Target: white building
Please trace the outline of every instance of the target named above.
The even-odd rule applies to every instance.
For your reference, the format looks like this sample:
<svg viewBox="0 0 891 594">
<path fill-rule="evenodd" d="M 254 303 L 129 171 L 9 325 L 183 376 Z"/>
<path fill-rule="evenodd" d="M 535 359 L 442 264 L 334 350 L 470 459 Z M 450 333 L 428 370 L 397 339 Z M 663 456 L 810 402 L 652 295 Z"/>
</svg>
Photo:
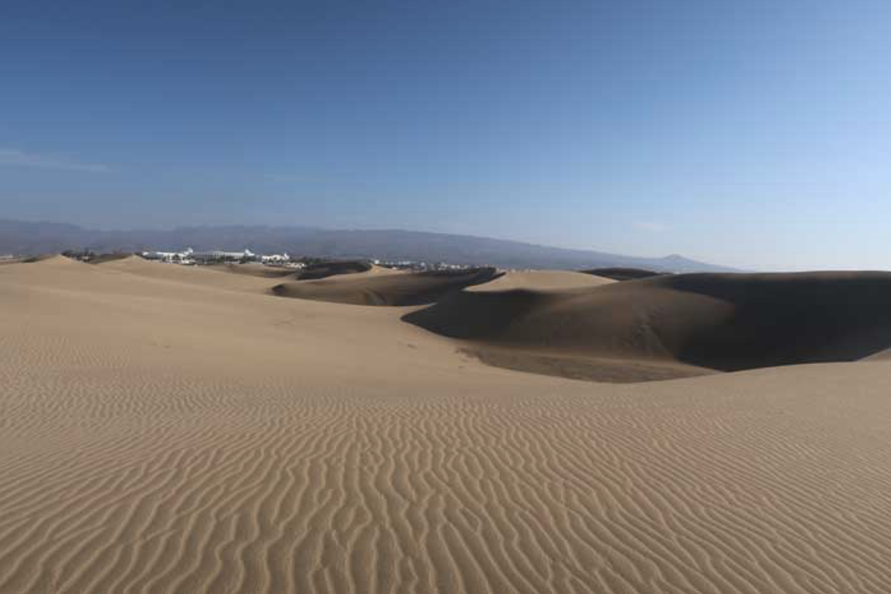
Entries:
<svg viewBox="0 0 891 594">
<path fill-rule="evenodd" d="M 158 260 L 170 263 L 176 262 L 181 263 L 188 261 L 194 252 L 193 252 L 192 248 L 187 248 L 185 251 L 181 252 L 146 251 L 142 253 L 142 257 L 149 260 Z"/>
<path fill-rule="evenodd" d="M 264 255 L 260 256 L 262 262 L 269 264 L 283 264 L 289 262 L 290 258 L 289 254 L 286 253 L 282 254 L 278 254 Z"/>
<path fill-rule="evenodd" d="M 247 249 L 241 252 L 232 252 L 217 250 L 202 252 L 192 252 L 191 257 L 197 260 L 221 262 L 233 261 L 252 260 L 258 259 L 256 254 Z"/>
</svg>

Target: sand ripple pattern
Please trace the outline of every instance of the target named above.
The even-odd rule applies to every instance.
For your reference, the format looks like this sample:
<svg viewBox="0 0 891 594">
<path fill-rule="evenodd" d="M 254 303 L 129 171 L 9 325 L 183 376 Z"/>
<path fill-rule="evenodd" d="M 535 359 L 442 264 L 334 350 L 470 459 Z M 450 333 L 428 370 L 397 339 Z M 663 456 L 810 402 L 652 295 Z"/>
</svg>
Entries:
<svg viewBox="0 0 891 594">
<path fill-rule="evenodd" d="M 788 432 L 804 433 L 803 428 L 752 425 L 749 434 L 733 430 L 717 406 L 694 414 L 682 405 L 653 416 L 634 394 L 592 402 L 561 396 L 503 404 L 452 398 L 439 403 L 404 398 L 302 395 L 292 387 L 272 384 L 242 392 L 223 385 L 145 383 L 144 394 L 103 385 L 104 403 L 51 387 L 55 398 L 41 401 L 4 390 L 2 418 L 55 427 L 41 448 L 8 449 L 0 460 L 0 592 L 543 592 L 886 592 L 891 580 L 891 485 L 887 471 L 887 441 L 853 459 L 817 440 L 789 439 Z M 180 394 L 177 404 L 121 412 L 123 399 L 143 400 L 153 393 Z M 79 411 L 67 410 L 58 400 L 84 403 Z M 128 422 L 146 416 L 155 422 Z"/>
<path fill-rule="evenodd" d="M 888 363 L 861 363 L 766 370 L 649 384 L 599 385 L 515 373 L 466 362 L 437 339 L 377 310 L 241 295 L 258 329 L 230 322 L 234 348 L 213 367 L 197 353 L 227 348 L 209 322 L 175 317 L 184 305 L 147 313 L 143 326 L 116 317 L 113 303 L 102 305 L 101 316 L 79 325 L 94 308 L 66 302 L 78 314 L 46 325 L 24 315 L 41 301 L 36 294 L 20 302 L 3 289 L 8 308 L 0 314 L 0 553 L 0 593 L 449 592 L 888 593 L 891 589 L 891 403 L 887 395 Z M 337 334 L 337 316 L 355 316 L 344 337 L 313 334 L 315 326 Z M 295 328 L 272 323 L 305 310 L 314 316 Z M 372 363 L 342 356 L 357 341 Z M 312 343 L 299 359 L 281 340 Z M 153 344 L 169 317 L 168 349 Z M 390 319 L 396 340 L 379 330 Z M 188 329 L 181 346 L 172 327 Z"/>
</svg>

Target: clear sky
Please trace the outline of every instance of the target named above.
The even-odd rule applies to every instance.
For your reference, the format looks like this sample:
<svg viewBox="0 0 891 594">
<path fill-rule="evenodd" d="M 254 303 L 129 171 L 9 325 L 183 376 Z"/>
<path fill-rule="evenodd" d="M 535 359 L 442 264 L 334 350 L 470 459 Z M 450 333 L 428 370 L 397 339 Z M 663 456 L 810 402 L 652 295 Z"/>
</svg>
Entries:
<svg viewBox="0 0 891 594">
<path fill-rule="evenodd" d="M 181 224 L 264 223 L 373 228 L 402 228 L 474 234 L 648 256 L 676 253 L 729 265 L 762 269 L 891 268 L 891 5 L 886 1 L 623 0 L 401 1 L 73 1 L 13 0 L 0 3 L 0 217 L 77 223 L 96 228 L 169 227 Z"/>
</svg>

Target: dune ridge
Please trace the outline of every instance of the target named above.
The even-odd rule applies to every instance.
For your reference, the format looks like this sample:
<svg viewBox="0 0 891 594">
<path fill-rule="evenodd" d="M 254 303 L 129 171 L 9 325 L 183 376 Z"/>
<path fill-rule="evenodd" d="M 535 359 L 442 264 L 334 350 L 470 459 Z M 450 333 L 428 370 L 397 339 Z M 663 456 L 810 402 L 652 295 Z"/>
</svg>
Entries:
<svg viewBox="0 0 891 594">
<path fill-rule="evenodd" d="M 101 254 L 86 261 L 90 264 L 96 265 L 136 256 L 135 254 L 123 252 L 111 253 Z"/>
<path fill-rule="evenodd" d="M 234 274 L 238 274 L 258 277 L 263 278 L 279 278 L 294 277 L 296 273 L 295 269 L 282 267 L 270 266 L 260 263 L 246 263 L 244 264 L 226 263 L 217 265 L 203 266 L 207 269 Z"/>
<path fill-rule="evenodd" d="M 891 578 L 891 402 L 886 391 L 891 364 L 880 362 L 791 366 L 671 381 L 618 385 L 579 382 L 488 367 L 455 351 L 455 342 L 400 321 L 404 309 L 352 307 L 312 300 L 282 299 L 260 290 L 220 284 L 222 278 L 261 285 L 268 280 L 170 266 L 148 270 L 122 261 L 95 266 L 59 259 L 0 268 L 0 592 L 96 593 L 241 592 L 688 592 L 825 594 L 847 592 L 885 594 Z M 611 291 L 616 284 L 581 291 Z"/>
<path fill-rule="evenodd" d="M 661 275 L 667 273 L 636 268 L 624 267 L 608 267 L 602 268 L 589 269 L 581 272 L 618 281 L 634 280 L 644 278 L 648 278 Z"/>
<path fill-rule="evenodd" d="M 570 271 L 549 271 L 539 270 L 517 271 L 512 270 L 505 272 L 496 278 L 483 283 L 467 287 L 467 291 L 500 291 L 514 289 L 542 290 L 546 291 L 598 286 L 611 283 L 611 279 L 583 273 Z"/>
<path fill-rule="evenodd" d="M 236 272 L 223 268 L 212 266 L 184 266 L 147 260 L 139 256 L 133 255 L 127 257 L 99 263 L 94 268 L 107 274 L 124 275 L 118 277 L 121 281 L 120 286 L 131 285 L 134 280 L 132 276 L 171 283 L 182 283 L 214 290 L 231 290 L 255 293 L 267 292 L 274 285 L 281 283 L 281 277 L 253 272 Z"/>
<path fill-rule="evenodd" d="M 346 261 L 337 261 L 323 262 L 310 265 L 298 272 L 294 277 L 298 280 L 317 280 L 339 275 L 362 273 L 368 272 L 377 267 L 370 262 L 361 260 L 350 260 Z"/>
<path fill-rule="evenodd" d="M 391 306 L 405 306 L 431 303 L 463 288 L 491 281 L 500 274 L 493 268 L 452 271 L 404 272 L 395 271 L 385 274 L 347 275 L 330 279 L 314 280 L 283 283 L 272 288 L 272 292 L 278 296 L 356 305 Z"/>
</svg>

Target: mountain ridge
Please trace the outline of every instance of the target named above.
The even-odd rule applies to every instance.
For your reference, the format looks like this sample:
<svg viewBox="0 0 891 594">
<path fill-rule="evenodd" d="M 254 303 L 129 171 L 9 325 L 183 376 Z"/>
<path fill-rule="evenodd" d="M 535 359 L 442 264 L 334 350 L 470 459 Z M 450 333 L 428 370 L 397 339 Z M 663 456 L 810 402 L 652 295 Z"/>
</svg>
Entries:
<svg viewBox="0 0 891 594">
<path fill-rule="evenodd" d="M 728 267 L 693 260 L 676 254 L 660 257 L 630 256 L 599 251 L 562 248 L 488 237 L 396 229 L 328 229 L 306 226 L 238 225 L 208 225 L 179 227 L 169 230 L 93 230 L 67 223 L 21 221 L 0 218 L 0 253 L 31 255 L 75 249 L 90 249 L 96 252 L 193 249 L 250 249 L 256 252 L 288 252 L 294 254 L 338 258 L 375 258 L 385 260 L 444 261 L 457 264 L 490 265 L 505 268 L 552 268 L 575 269 L 614 266 L 631 266 L 665 272 L 706 272 L 735 271 Z"/>
</svg>

